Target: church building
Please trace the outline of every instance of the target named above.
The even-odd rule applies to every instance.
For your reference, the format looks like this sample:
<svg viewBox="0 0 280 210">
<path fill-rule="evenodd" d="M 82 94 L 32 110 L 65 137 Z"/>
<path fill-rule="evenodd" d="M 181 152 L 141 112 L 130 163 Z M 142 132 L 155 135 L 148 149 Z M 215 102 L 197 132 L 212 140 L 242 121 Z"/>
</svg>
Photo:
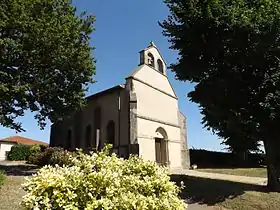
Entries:
<svg viewBox="0 0 280 210">
<path fill-rule="evenodd" d="M 90 148 L 95 148 L 100 149 L 106 144 L 113 144 L 113 151 L 121 157 L 127 158 L 131 154 L 136 154 L 146 160 L 150 160 L 175 170 L 185 169 L 189 168 L 189 154 L 187 146 L 186 131 L 186 117 L 178 110 L 178 99 L 174 90 L 167 77 L 166 70 L 167 72 L 166 63 L 157 48 L 152 41 L 149 46 L 140 52 L 140 63 L 129 76 L 125 78 L 125 84 L 118 85 L 87 97 L 87 106 L 81 110 L 74 113 L 68 118 L 58 123 L 54 123 L 51 127 L 50 146 L 61 146 L 68 149 L 81 148 L 85 149 Z"/>
</svg>

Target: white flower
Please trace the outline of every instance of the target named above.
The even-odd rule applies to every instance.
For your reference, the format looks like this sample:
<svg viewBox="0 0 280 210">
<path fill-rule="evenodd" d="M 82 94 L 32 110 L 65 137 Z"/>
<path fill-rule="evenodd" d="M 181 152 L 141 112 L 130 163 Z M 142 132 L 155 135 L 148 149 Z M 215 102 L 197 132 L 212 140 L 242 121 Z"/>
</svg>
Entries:
<svg viewBox="0 0 280 210">
<path fill-rule="evenodd" d="M 118 157 L 114 154 L 109 157 L 107 148 L 99 153 L 84 154 L 80 151 L 76 151 L 79 154 L 71 157 L 72 166 L 46 166 L 40 169 L 36 175 L 27 179 L 23 186 L 27 193 L 23 198 L 22 204 L 26 210 L 37 209 L 44 210 L 59 209 L 76 210 L 84 209 L 89 210 L 98 209 L 111 210 L 128 209 L 151 210 L 155 209 L 168 210 L 185 210 L 186 207 L 184 203 L 178 196 L 179 189 L 174 183 L 170 182 L 167 169 L 158 166 L 152 162 L 133 156 L 126 160 Z"/>
</svg>

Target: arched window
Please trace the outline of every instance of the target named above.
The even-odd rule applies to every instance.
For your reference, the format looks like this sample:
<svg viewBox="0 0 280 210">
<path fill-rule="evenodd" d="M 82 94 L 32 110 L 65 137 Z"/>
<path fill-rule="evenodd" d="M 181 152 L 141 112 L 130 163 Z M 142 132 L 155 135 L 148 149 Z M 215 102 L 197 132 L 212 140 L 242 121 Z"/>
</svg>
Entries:
<svg viewBox="0 0 280 210">
<path fill-rule="evenodd" d="M 108 144 L 112 144 L 114 147 L 115 143 L 115 124 L 113 120 L 112 120 L 107 124 L 106 131 L 106 139 Z"/>
<path fill-rule="evenodd" d="M 149 65 L 153 67 L 155 67 L 154 58 L 154 56 L 150 53 L 148 53 L 148 65 Z"/>
<path fill-rule="evenodd" d="M 100 146 L 101 134 L 101 109 L 102 108 L 98 107 L 96 109 L 95 107 L 94 114 L 94 140 L 92 145 L 94 148 L 98 148 Z"/>
<path fill-rule="evenodd" d="M 65 144 L 66 148 L 67 149 L 73 148 L 72 147 L 72 131 L 70 128 L 67 132 L 66 141 L 66 146 Z"/>
<path fill-rule="evenodd" d="M 86 148 L 92 147 L 91 146 L 92 136 L 91 125 L 87 125 L 86 127 L 85 134 L 85 140 Z"/>
<path fill-rule="evenodd" d="M 163 64 L 161 60 L 159 59 L 158 58 L 157 63 L 159 72 L 164 73 L 163 66 Z"/>
</svg>

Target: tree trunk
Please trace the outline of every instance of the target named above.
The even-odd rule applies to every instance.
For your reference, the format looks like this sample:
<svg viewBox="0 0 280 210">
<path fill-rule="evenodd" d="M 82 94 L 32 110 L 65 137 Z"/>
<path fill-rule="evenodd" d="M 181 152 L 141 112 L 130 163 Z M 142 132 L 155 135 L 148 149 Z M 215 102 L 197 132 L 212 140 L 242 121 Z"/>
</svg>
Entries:
<svg viewBox="0 0 280 210">
<path fill-rule="evenodd" d="M 248 162 L 247 161 L 247 152 L 241 151 L 239 151 L 236 153 L 238 160 L 237 166 L 246 167 L 247 167 Z"/>
<path fill-rule="evenodd" d="M 279 149 L 279 143 L 277 143 L 277 140 L 273 139 L 275 140 L 269 141 L 264 141 L 264 145 L 266 154 L 267 174 L 267 180 L 268 178 L 267 186 L 269 189 L 269 190 L 273 191 L 280 192 L 280 167 L 279 156 L 280 154 L 278 153 Z"/>
</svg>

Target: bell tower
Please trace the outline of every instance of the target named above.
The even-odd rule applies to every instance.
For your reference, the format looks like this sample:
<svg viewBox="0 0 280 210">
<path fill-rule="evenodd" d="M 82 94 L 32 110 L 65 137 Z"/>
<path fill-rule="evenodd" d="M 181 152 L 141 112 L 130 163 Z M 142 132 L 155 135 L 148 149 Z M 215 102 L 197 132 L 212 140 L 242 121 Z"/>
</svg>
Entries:
<svg viewBox="0 0 280 210">
<path fill-rule="evenodd" d="M 166 64 L 158 49 L 155 45 L 154 42 L 151 41 L 148 47 L 141 51 L 140 52 L 140 62 L 139 66 L 142 65 L 147 65 L 160 73 L 164 75 L 166 75 Z"/>
</svg>

